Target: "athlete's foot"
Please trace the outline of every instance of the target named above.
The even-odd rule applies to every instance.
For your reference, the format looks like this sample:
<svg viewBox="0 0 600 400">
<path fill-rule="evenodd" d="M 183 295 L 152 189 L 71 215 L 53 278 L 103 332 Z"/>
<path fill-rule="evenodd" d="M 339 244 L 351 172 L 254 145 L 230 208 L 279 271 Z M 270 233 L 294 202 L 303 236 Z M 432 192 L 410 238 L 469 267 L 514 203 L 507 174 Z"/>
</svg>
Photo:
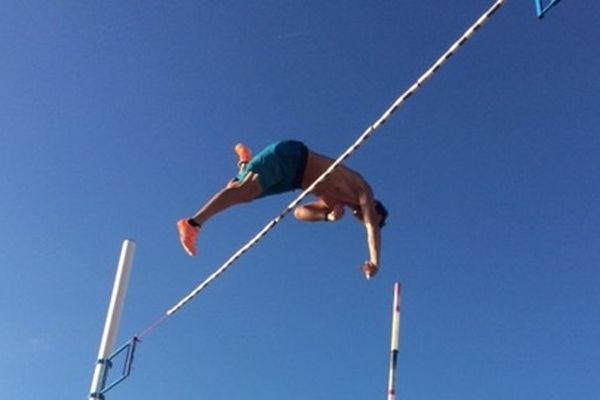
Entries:
<svg viewBox="0 0 600 400">
<path fill-rule="evenodd" d="M 191 225 L 190 224 L 187 219 L 182 219 L 177 222 L 177 227 L 179 234 L 180 242 L 184 249 L 190 256 L 194 256 L 197 254 L 196 247 L 196 240 L 200 229 Z"/>
<path fill-rule="evenodd" d="M 238 143 L 234 148 L 235 153 L 239 156 L 238 166 L 247 163 L 251 160 L 252 156 L 251 150 L 246 146 L 244 144 Z"/>
</svg>

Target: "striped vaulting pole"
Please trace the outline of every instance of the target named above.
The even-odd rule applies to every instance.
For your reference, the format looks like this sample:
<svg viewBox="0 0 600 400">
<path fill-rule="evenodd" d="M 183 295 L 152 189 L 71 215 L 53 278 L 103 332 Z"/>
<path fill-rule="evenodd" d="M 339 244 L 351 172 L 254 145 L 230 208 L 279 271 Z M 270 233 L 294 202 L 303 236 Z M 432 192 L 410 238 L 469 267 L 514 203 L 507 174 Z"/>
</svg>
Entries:
<svg viewBox="0 0 600 400">
<path fill-rule="evenodd" d="M 393 307 L 392 324 L 391 337 L 390 360 L 389 370 L 388 389 L 387 400 L 395 400 L 396 396 L 395 388 L 397 360 L 399 344 L 400 313 L 400 302 L 401 286 L 398 282 L 394 284 Z"/>
</svg>

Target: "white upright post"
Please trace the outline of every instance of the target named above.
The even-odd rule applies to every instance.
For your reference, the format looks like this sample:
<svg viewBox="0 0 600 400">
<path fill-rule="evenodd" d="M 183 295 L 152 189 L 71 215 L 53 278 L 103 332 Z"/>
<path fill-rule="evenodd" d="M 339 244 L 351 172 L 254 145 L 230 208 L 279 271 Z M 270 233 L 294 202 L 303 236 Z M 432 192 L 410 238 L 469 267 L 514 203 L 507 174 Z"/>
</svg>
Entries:
<svg viewBox="0 0 600 400">
<path fill-rule="evenodd" d="M 94 372 L 90 392 L 89 399 L 102 399 L 103 397 L 100 392 L 104 383 L 107 367 L 107 359 L 113 351 L 116 340 L 130 273 L 135 249 L 135 242 L 129 240 L 125 240 L 122 245 L 121 251 L 116 273 L 112 292 L 98 354 L 98 360 Z"/>
<path fill-rule="evenodd" d="M 391 339 L 389 374 L 387 400 L 395 400 L 396 396 L 395 390 L 396 372 L 397 359 L 399 344 L 400 314 L 400 304 L 401 286 L 398 282 L 394 285 L 393 308 L 391 338 Z"/>
</svg>

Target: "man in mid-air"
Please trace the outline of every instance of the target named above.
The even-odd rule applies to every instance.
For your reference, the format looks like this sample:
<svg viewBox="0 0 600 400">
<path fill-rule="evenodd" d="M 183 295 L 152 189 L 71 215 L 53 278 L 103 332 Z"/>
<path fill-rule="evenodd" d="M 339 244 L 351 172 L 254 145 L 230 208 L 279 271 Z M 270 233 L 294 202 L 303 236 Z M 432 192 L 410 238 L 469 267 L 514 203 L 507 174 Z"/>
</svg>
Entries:
<svg viewBox="0 0 600 400">
<path fill-rule="evenodd" d="M 196 240 L 201 227 L 214 215 L 234 205 L 251 201 L 263 197 L 309 187 L 334 161 L 310 150 L 301 142 L 292 140 L 278 141 L 268 146 L 253 157 L 247 147 L 240 144 L 236 145 L 235 150 L 239 158 L 239 173 L 218 192 L 192 217 L 179 220 L 177 226 L 182 246 L 190 256 L 196 255 Z M 363 224 L 366 230 L 369 259 L 361 268 L 367 280 L 378 273 L 381 247 L 380 228 L 384 226 L 387 216 L 387 210 L 379 201 L 375 200 L 371 188 L 361 175 L 340 164 L 311 192 L 318 199 L 311 203 L 294 208 L 294 215 L 298 220 L 312 222 L 326 221 L 335 222 L 343 217 L 345 207 L 349 208 L 354 216 Z"/>
</svg>

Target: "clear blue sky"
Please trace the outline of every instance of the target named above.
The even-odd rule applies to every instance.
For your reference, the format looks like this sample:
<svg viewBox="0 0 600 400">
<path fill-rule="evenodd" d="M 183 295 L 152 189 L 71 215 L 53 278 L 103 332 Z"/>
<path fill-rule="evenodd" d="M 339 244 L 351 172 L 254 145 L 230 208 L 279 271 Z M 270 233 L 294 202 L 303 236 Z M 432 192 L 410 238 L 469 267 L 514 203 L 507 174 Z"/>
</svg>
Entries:
<svg viewBox="0 0 600 400">
<path fill-rule="evenodd" d="M 391 214 L 383 231 L 382 272 L 372 281 L 364 280 L 357 269 L 367 256 L 364 229 L 350 218 L 337 224 L 302 224 L 289 217 L 202 294 L 144 340 L 139 347 L 132 376 L 108 394 L 106 399 L 384 399 L 386 389 L 393 282 L 402 281 L 404 289 L 397 389 L 400 399 L 591 399 L 600 398 L 597 372 L 600 368 L 600 112 L 599 2 L 562 1 L 542 22 L 535 18 L 533 0 L 510 1 L 448 64 L 346 163 L 366 177 Z M 296 137 L 318 152 L 337 157 L 494 1 L 198 1 L 54 2 L 5 0 L 0 15 L 0 350 L 0 398 L 26 400 L 87 398 L 121 241 L 135 239 L 137 250 L 118 343 L 139 333 L 204 279 L 293 199 L 295 194 L 272 197 L 230 210 L 207 223 L 200 237 L 198 258 L 188 258 L 178 244 L 174 221 L 192 213 L 236 172 L 233 145 L 242 141 L 257 150 L 275 140 Z"/>
</svg>

